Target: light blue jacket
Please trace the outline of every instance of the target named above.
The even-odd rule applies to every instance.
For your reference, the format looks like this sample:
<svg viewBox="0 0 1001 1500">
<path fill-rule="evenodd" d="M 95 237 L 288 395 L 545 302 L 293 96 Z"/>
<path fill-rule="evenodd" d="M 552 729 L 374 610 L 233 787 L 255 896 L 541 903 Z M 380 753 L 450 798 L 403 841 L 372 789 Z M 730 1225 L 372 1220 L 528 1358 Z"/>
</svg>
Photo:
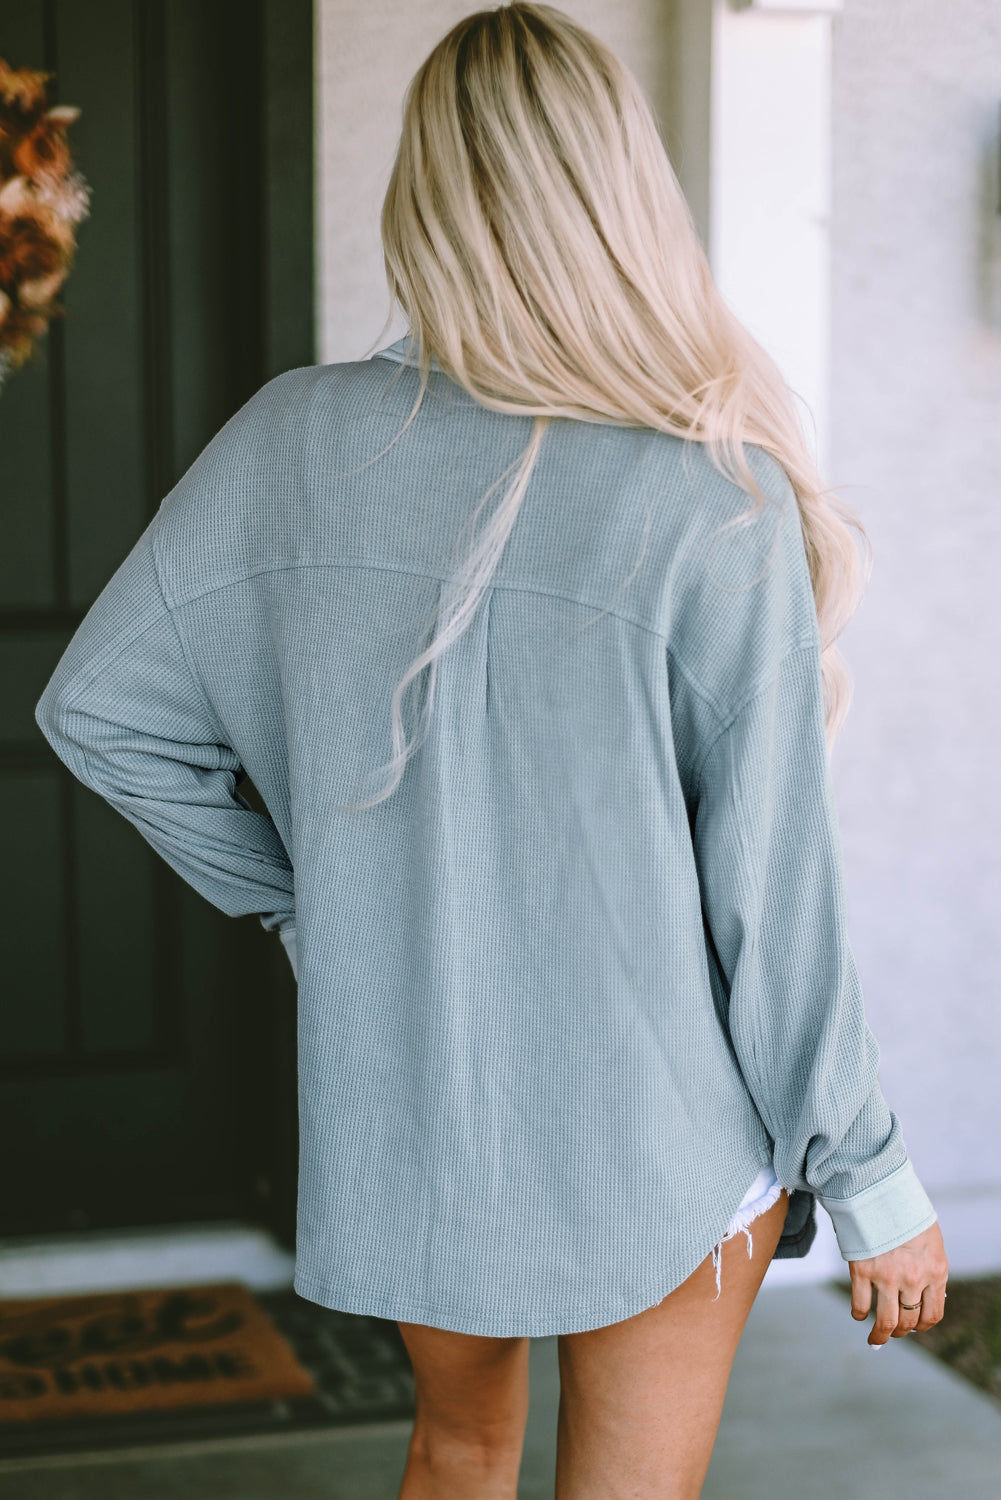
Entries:
<svg viewBox="0 0 1001 1500">
<path fill-rule="evenodd" d="M 936 1220 L 877 1080 L 878 1058 L 846 929 L 842 861 L 824 732 L 818 628 L 795 496 L 781 468 L 758 447 L 749 453 L 771 503 L 751 529 L 713 535 L 753 501 L 714 469 L 703 446 L 647 429 L 555 419 L 495 577 L 468 630 L 440 661 L 429 734 L 391 799 L 360 815 L 329 810 L 392 755 L 390 699 L 420 649 L 470 510 L 526 446 L 533 419 L 489 411 L 436 367 L 419 413 L 399 441 L 419 380 L 402 340 L 369 360 L 294 369 L 267 383 L 216 435 L 167 496 L 72 638 L 36 708 L 38 726 L 72 773 L 121 812 L 188 883 L 229 916 L 252 914 L 290 943 L 299 1000 L 300 1178 L 295 1286 L 304 1297 L 334 1308 L 484 1335 L 548 1335 L 608 1325 L 656 1304 L 706 1258 L 759 1169 L 771 1161 L 788 1190 L 817 1195 L 849 1260 L 899 1246 Z M 271 813 L 258 814 L 236 788 L 249 774 Z M 408 736 L 416 727 L 413 688 L 403 703 Z"/>
</svg>

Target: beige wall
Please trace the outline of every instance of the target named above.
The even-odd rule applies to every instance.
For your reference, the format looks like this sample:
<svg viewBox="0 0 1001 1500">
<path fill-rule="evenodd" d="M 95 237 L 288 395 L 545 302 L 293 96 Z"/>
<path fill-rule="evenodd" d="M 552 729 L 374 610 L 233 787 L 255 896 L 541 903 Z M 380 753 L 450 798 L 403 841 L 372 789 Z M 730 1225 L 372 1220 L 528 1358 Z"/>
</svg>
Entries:
<svg viewBox="0 0 1001 1500">
<path fill-rule="evenodd" d="M 1001 82 L 1001 9 L 995 0 L 847 0 L 834 29 L 832 480 L 862 514 L 876 553 L 869 593 L 842 641 L 856 680 L 855 705 L 844 730 L 837 779 L 848 878 L 850 923 L 874 1027 L 881 1040 L 883 1088 L 899 1113 L 911 1155 L 939 1212 L 953 1265 L 1001 1267 L 1001 756 L 1001 630 L 997 605 L 1001 575 L 1001 217 L 998 213 Z"/>
</svg>

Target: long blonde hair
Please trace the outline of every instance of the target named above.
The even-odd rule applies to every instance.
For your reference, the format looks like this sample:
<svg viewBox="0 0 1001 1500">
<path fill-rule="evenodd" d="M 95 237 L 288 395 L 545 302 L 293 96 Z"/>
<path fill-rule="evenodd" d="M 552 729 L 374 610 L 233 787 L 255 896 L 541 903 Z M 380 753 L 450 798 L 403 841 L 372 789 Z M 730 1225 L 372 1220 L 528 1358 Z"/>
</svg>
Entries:
<svg viewBox="0 0 1001 1500">
<path fill-rule="evenodd" d="M 536 418 L 526 450 L 480 500 L 469 526 L 504 479 L 514 477 L 476 544 L 441 594 L 435 636 L 398 683 L 391 705 L 394 752 L 382 791 L 354 809 L 370 808 L 391 795 L 428 728 L 439 656 L 465 631 L 489 583 L 518 513 L 549 421 L 554 416 L 647 427 L 706 444 L 716 468 L 757 499 L 757 516 L 765 503 L 743 451 L 743 442 L 758 444 L 780 463 L 796 493 L 820 630 L 828 751 L 848 712 L 853 686 L 834 642 L 856 609 L 866 582 L 848 525 L 869 540 L 856 514 L 823 486 L 798 421 L 792 393 L 774 361 L 731 312 L 716 288 L 689 209 L 663 145 L 653 112 L 633 75 L 602 42 L 553 6 L 518 0 L 464 17 L 438 42 L 414 75 L 405 96 L 402 133 L 380 220 L 391 297 L 407 314 L 421 376 L 412 422 L 427 387 L 431 358 L 483 406 Z M 408 745 L 403 732 L 401 702 L 408 684 L 428 667 L 423 726 Z"/>
</svg>

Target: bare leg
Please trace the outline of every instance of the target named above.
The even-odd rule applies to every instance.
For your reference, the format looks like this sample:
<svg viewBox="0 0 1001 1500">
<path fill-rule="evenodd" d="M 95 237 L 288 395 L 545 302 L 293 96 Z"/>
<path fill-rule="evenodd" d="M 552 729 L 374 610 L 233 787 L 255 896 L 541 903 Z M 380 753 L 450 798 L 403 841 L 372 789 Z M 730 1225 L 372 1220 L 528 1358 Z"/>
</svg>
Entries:
<svg viewBox="0 0 1001 1500">
<path fill-rule="evenodd" d="M 752 1222 L 753 1258 L 749 1258 L 743 1233 L 722 1245 L 722 1294 L 715 1303 L 715 1273 L 711 1255 L 659 1305 L 625 1321 L 580 1334 L 562 1335 L 558 1341 L 561 1381 L 558 1427 L 556 1500 L 697 1500 L 711 1456 L 736 1347 L 785 1221 L 789 1198 L 784 1189 L 774 1206 Z M 528 1338 L 486 1338 L 400 1322 L 416 1378 L 416 1417 L 398 1500 L 515 1500 L 528 1411 Z"/>
<path fill-rule="evenodd" d="M 398 1500 L 515 1500 L 528 1411 L 528 1339 L 482 1337 L 400 1322 L 399 1326 L 414 1369 L 416 1389 L 416 1416 Z"/>
<path fill-rule="evenodd" d="M 784 1189 L 774 1205 L 751 1222 L 752 1259 L 743 1232 L 722 1244 L 722 1291 L 717 1301 L 712 1255 L 657 1306 L 627 1320 L 588 1332 L 560 1336 L 558 1342 L 561 1384 L 558 1430 L 556 1500 L 698 1500 L 715 1442 L 734 1356 L 752 1305 L 785 1222 L 789 1196 Z"/>
</svg>

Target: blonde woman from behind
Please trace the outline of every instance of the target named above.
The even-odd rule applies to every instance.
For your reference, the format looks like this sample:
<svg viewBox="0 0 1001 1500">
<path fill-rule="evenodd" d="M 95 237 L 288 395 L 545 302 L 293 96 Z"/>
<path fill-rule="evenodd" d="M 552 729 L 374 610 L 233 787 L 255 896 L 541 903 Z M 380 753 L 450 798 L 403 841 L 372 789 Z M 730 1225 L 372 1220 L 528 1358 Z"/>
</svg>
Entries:
<svg viewBox="0 0 1001 1500">
<path fill-rule="evenodd" d="M 647 427 L 703 445 L 721 471 L 763 503 L 741 445 L 755 443 L 779 462 L 795 494 L 819 627 L 828 748 L 847 714 L 851 686 L 834 642 L 859 602 L 864 580 L 848 524 L 864 530 L 842 502 L 825 490 L 800 430 L 790 392 L 775 364 L 732 314 L 719 295 L 648 104 L 627 69 L 601 42 L 551 5 L 516 3 L 468 15 L 441 39 L 407 89 L 400 147 L 384 204 L 382 230 L 390 289 L 408 316 L 424 391 L 432 362 L 493 411 L 536 416 L 531 441 L 486 526 L 455 576 L 433 640 L 401 679 L 392 703 L 394 754 L 372 806 L 392 795 L 433 714 L 436 661 L 468 628 L 515 522 L 549 422 L 555 417 Z M 734 1353 L 785 1220 L 789 1197 L 784 1187 L 754 1221 L 753 1254 L 736 1237 L 722 1242 L 723 1294 L 719 1298 L 713 1256 L 657 1305 L 624 1321 L 561 1337 L 557 1500 L 689 1500 L 699 1494 L 713 1448 Z M 527 1410 L 527 1339 L 483 1337 L 401 1322 L 417 1381 L 417 1415 L 400 1500 L 514 1500 Z M 852 1317 L 864 1319 L 878 1293 L 871 1346 L 935 1324 L 943 1315 L 947 1262 L 937 1221 L 886 1253 L 852 1259 Z M 424 726 L 408 745 L 399 709 L 405 688 L 429 667 Z"/>
</svg>

